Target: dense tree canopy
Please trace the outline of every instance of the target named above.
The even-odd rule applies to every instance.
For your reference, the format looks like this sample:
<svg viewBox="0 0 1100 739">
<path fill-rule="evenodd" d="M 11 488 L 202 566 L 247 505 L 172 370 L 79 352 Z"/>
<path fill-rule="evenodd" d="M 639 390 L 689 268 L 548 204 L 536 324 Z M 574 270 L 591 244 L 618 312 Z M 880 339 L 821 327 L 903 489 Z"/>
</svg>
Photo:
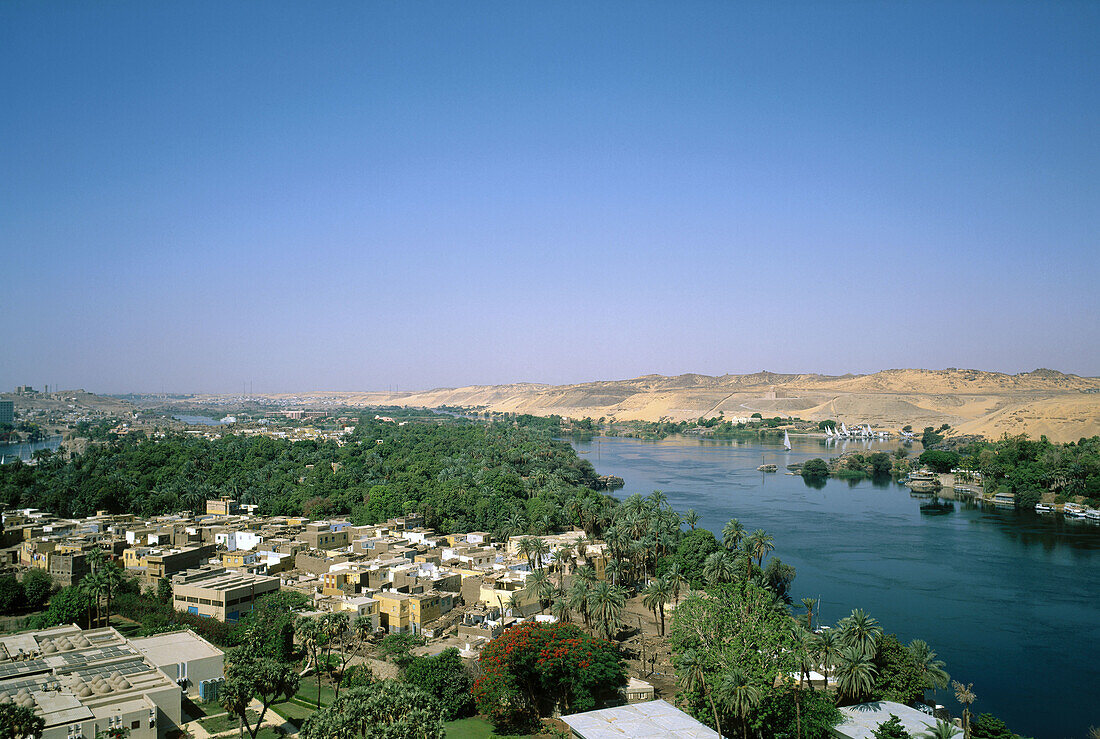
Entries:
<svg viewBox="0 0 1100 739">
<path fill-rule="evenodd" d="M 545 428 L 513 423 L 478 423 L 458 420 L 400 425 L 363 419 L 349 443 L 295 441 L 229 434 L 213 441 L 178 433 L 157 441 L 131 436 L 92 447 L 67 462 L 58 455 L 34 467 L 17 463 L 0 467 L 0 507 L 35 506 L 66 516 L 87 516 L 99 510 L 155 515 L 182 510 L 202 510 L 205 500 L 226 494 L 260 506 L 260 514 L 327 516 L 348 515 L 355 523 L 373 523 L 412 512 L 424 513 L 427 524 L 443 532 L 462 530 L 501 531 L 508 520 L 522 520 L 526 531 L 546 519 L 555 527 L 578 521 L 571 500 L 593 498 L 608 506 L 608 499 L 596 492 L 597 475 L 589 462 L 578 457 L 568 443 L 553 440 Z"/>
</svg>

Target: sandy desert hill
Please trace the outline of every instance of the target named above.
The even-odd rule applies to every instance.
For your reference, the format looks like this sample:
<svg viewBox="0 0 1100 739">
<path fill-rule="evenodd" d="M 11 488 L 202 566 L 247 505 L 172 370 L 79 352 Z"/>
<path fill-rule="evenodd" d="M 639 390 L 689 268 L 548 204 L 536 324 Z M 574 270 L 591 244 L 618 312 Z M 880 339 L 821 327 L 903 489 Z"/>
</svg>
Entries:
<svg viewBox="0 0 1100 739">
<path fill-rule="evenodd" d="M 908 423 L 919 429 L 927 425 L 951 424 L 956 433 L 979 434 L 993 439 L 1005 433 L 1049 436 L 1052 440 L 1070 441 L 1100 433 L 1100 378 L 1082 377 L 1044 369 L 1014 375 L 976 370 L 951 368 L 945 370 L 893 369 L 865 375 L 778 374 L 769 372 L 715 377 L 695 374 L 674 376 L 648 375 L 626 380 L 593 382 L 555 386 L 530 383 L 452 388 L 403 393 L 313 393 L 353 404 L 392 404 L 429 407 L 445 405 L 485 407 L 495 411 L 578 417 L 614 417 L 624 420 L 688 419 L 723 414 L 728 418 L 743 417 L 757 411 L 765 415 L 790 414 L 810 420 L 835 419 L 894 430 Z"/>
</svg>

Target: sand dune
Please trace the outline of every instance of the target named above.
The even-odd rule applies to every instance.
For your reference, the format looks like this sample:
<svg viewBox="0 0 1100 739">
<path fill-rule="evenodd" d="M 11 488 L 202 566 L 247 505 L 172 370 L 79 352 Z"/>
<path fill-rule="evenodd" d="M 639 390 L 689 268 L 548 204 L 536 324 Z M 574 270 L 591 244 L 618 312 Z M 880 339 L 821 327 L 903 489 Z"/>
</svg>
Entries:
<svg viewBox="0 0 1100 739">
<path fill-rule="evenodd" d="M 747 417 L 755 411 L 767 415 L 792 415 L 811 420 L 835 419 L 893 430 L 911 423 L 917 430 L 927 425 L 951 424 L 955 432 L 997 437 L 1004 433 L 1048 436 L 1051 440 L 1068 441 L 1100 433 L 1100 378 L 1082 377 L 1044 369 L 1012 375 L 968 369 L 929 370 L 893 369 L 866 375 L 781 374 L 768 372 L 714 377 L 695 374 L 673 376 L 651 375 L 619 381 L 601 381 L 558 386 L 530 383 L 490 386 L 474 386 L 401 393 L 314 393 L 298 397 L 337 398 L 349 404 L 388 404 L 430 407 L 445 405 L 483 407 L 496 411 L 572 417 L 614 417 L 625 420 L 690 419 L 705 416 Z"/>
</svg>

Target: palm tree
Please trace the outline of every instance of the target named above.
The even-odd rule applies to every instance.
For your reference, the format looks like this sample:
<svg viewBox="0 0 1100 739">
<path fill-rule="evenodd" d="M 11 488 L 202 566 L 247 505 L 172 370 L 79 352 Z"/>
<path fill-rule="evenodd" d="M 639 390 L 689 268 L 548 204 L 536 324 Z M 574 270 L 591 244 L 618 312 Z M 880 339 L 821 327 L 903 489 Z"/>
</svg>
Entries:
<svg viewBox="0 0 1100 739">
<path fill-rule="evenodd" d="M 111 606 L 111 602 L 115 592 L 122 583 L 125 577 L 123 572 L 117 563 L 111 561 L 102 566 L 98 574 L 102 577 L 103 587 L 106 609 L 106 625 L 110 626 Z"/>
<path fill-rule="evenodd" d="M 665 635 L 665 606 L 672 598 L 672 584 L 665 578 L 655 578 L 644 591 L 643 604 L 653 611 L 656 625 L 659 612 L 660 619 L 659 623 L 661 636 Z"/>
<path fill-rule="evenodd" d="M 951 682 L 955 692 L 956 700 L 963 705 L 963 727 L 964 739 L 970 739 L 970 712 L 969 707 L 976 699 L 976 695 L 972 692 L 973 683 L 964 685 L 957 681 Z"/>
<path fill-rule="evenodd" d="M 589 583 L 592 583 L 599 579 L 595 568 L 590 565 L 586 564 L 578 567 L 574 573 L 574 579 L 578 579 L 583 580 Z"/>
<path fill-rule="evenodd" d="M 815 636 L 795 620 L 792 625 L 792 634 L 795 644 L 795 655 L 799 661 L 799 677 L 800 687 L 808 686 L 812 690 L 813 688 L 809 673 L 816 668 L 816 656 L 815 652 L 816 642 Z"/>
<path fill-rule="evenodd" d="M 626 568 L 624 560 L 616 559 L 612 559 L 605 565 L 605 574 L 610 575 L 612 584 L 617 585 L 619 580 L 625 573 Z"/>
<path fill-rule="evenodd" d="M 756 529 L 747 539 L 745 545 L 747 551 L 756 558 L 758 567 L 762 567 L 763 558 L 769 553 L 774 550 L 774 538 L 766 533 L 763 529 Z"/>
<path fill-rule="evenodd" d="M 618 632 L 621 622 L 620 616 L 626 600 L 625 590 L 604 581 L 600 581 L 593 586 L 588 596 L 588 608 L 597 633 L 606 639 L 610 639 Z"/>
<path fill-rule="evenodd" d="M 748 738 L 747 719 L 752 710 L 761 702 L 762 694 L 759 688 L 751 684 L 746 675 L 739 670 L 733 670 L 722 675 L 718 688 L 720 702 L 730 710 L 734 715 L 740 719 L 744 739 Z"/>
<path fill-rule="evenodd" d="M 728 552 L 718 551 L 712 553 L 705 558 L 703 568 L 703 577 L 712 584 L 731 582 L 736 578 L 736 567 Z"/>
<path fill-rule="evenodd" d="M 537 537 L 532 545 L 532 553 L 534 557 L 536 569 L 542 570 L 543 566 L 543 560 L 545 555 L 549 553 L 549 544 L 543 539 Z"/>
<path fill-rule="evenodd" d="M 807 625 L 807 629 L 811 632 L 813 632 L 813 614 L 817 603 L 815 599 L 806 597 L 802 599 L 801 602 L 806 611 Z"/>
<path fill-rule="evenodd" d="M 684 522 L 689 526 L 690 530 L 694 531 L 700 519 L 699 514 L 693 509 L 688 508 L 684 516 Z"/>
<path fill-rule="evenodd" d="M 534 569 L 533 554 L 536 539 L 529 536 L 520 539 L 517 545 L 517 553 L 526 558 L 528 564 L 531 569 Z"/>
<path fill-rule="evenodd" d="M 827 691 L 828 685 L 829 669 L 839 661 L 841 645 L 835 629 L 826 629 L 816 636 L 816 657 L 820 662 L 825 680 L 825 688 Z"/>
<path fill-rule="evenodd" d="M 558 597 L 551 603 L 550 612 L 552 616 L 562 623 L 570 623 L 570 610 L 569 601 L 563 597 Z"/>
<path fill-rule="evenodd" d="M 518 614 L 522 616 L 523 606 L 521 595 L 521 591 L 514 591 L 509 597 L 506 606 L 509 613 L 514 616 Z"/>
<path fill-rule="evenodd" d="M 705 664 L 698 653 L 692 648 L 683 653 L 678 661 L 679 674 L 679 682 L 685 690 L 692 692 L 697 689 L 701 690 L 711 707 L 716 731 L 721 739 L 721 726 L 717 707 L 712 692 L 706 682 L 707 669 Z"/>
<path fill-rule="evenodd" d="M 868 615 L 861 609 L 854 609 L 850 615 L 839 622 L 841 634 L 840 638 L 843 645 L 859 650 L 868 660 L 875 655 L 878 643 L 883 632 L 876 620 Z"/>
<path fill-rule="evenodd" d="M 507 520 L 504 528 L 507 536 L 514 536 L 523 533 L 526 529 L 526 520 L 521 513 L 513 513 Z"/>
<path fill-rule="evenodd" d="M 672 601 L 674 604 L 678 603 L 681 589 L 689 587 L 689 582 L 684 576 L 679 562 L 673 562 L 666 571 L 664 576 L 670 584 L 671 589 Z"/>
<path fill-rule="evenodd" d="M 564 579 L 565 571 L 572 559 L 572 549 L 569 545 L 565 545 L 555 550 L 551 556 L 551 563 L 553 568 L 557 570 L 558 574 L 558 586 L 561 587 Z"/>
<path fill-rule="evenodd" d="M 96 570 L 85 575 L 80 581 L 78 585 L 79 590 L 90 598 L 94 600 L 95 608 L 95 623 L 97 627 L 100 623 L 102 615 L 100 605 L 104 587 L 104 580 L 101 573 Z"/>
<path fill-rule="evenodd" d="M 722 530 L 722 538 L 723 544 L 728 550 L 732 551 L 738 548 L 745 535 L 745 530 L 742 524 L 735 518 L 729 520 Z"/>
<path fill-rule="evenodd" d="M 849 698 L 854 702 L 858 702 L 872 690 L 877 671 L 869 655 L 857 647 L 847 646 L 841 649 L 839 663 L 837 669 L 837 684 L 840 695 Z"/>
<path fill-rule="evenodd" d="M 526 582 L 524 590 L 538 598 L 540 605 L 540 612 L 546 608 L 552 598 L 553 592 L 553 584 L 548 573 L 543 570 L 537 570 L 528 576 Z"/>
<path fill-rule="evenodd" d="M 907 647 L 916 660 L 924 677 L 925 687 L 933 690 L 946 688 L 950 682 L 950 676 L 945 670 L 945 662 L 937 659 L 936 652 L 932 650 L 928 644 L 922 640 L 912 640 Z"/>
<path fill-rule="evenodd" d="M 592 582 L 581 578 L 576 578 L 571 584 L 568 597 L 569 606 L 580 614 L 586 626 L 590 624 L 590 617 L 588 605 L 588 598 L 592 588 Z"/>
<path fill-rule="evenodd" d="M 937 719 L 936 725 L 928 731 L 918 735 L 918 739 L 951 739 L 960 733 L 960 730 L 953 725 L 943 720 Z"/>
</svg>

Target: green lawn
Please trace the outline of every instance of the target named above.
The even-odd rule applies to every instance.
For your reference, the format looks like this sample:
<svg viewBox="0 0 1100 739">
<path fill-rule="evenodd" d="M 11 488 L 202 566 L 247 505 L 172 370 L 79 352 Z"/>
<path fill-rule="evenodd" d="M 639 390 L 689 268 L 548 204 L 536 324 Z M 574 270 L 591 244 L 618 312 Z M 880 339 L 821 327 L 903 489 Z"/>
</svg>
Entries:
<svg viewBox="0 0 1100 739">
<path fill-rule="evenodd" d="M 311 681 L 308 679 L 303 680 L 295 697 L 299 700 L 305 703 L 316 707 L 317 703 L 317 684 L 315 679 Z M 331 703 L 335 698 L 335 693 L 332 687 L 322 684 L 320 696 L 322 708 Z"/>
<path fill-rule="evenodd" d="M 316 710 L 315 705 L 305 706 L 298 702 L 294 701 L 287 701 L 271 705 L 271 709 L 275 711 L 286 720 L 290 721 L 299 726 L 304 718 L 312 714 Z"/>
<path fill-rule="evenodd" d="M 112 615 L 110 619 L 110 626 L 114 627 L 123 637 L 131 637 L 142 629 L 142 624 L 120 617 L 116 615 Z"/>
<path fill-rule="evenodd" d="M 530 735 L 507 736 L 495 734 L 491 723 L 482 717 L 472 717 L 445 723 L 446 739 L 488 739 L 492 737 L 496 739 L 528 739 Z"/>
<path fill-rule="evenodd" d="M 199 724 L 209 733 L 213 735 L 235 730 L 239 728 L 239 719 L 236 717 L 232 717 L 227 714 L 217 716 L 213 716 L 199 721 Z M 257 715 L 255 712 L 249 711 L 248 714 L 249 722 L 254 723 Z"/>
</svg>

